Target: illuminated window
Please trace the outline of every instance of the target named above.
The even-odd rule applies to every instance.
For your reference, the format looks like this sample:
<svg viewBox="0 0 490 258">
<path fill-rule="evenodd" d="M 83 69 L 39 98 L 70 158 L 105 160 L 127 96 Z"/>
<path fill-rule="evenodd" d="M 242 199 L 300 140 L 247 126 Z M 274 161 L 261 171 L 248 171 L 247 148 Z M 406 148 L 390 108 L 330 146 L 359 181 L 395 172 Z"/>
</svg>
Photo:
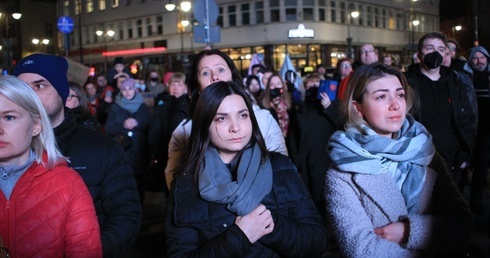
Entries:
<svg viewBox="0 0 490 258">
<path fill-rule="evenodd" d="M 106 9 L 106 0 L 99 0 L 99 10 L 101 11 Z"/>
<path fill-rule="evenodd" d="M 115 8 L 119 6 L 119 0 L 112 0 L 112 7 Z"/>
<path fill-rule="evenodd" d="M 93 0 L 87 0 L 87 6 L 86 4 L 87 13 L 92 13 L 93 11 Z"/>
</svg>

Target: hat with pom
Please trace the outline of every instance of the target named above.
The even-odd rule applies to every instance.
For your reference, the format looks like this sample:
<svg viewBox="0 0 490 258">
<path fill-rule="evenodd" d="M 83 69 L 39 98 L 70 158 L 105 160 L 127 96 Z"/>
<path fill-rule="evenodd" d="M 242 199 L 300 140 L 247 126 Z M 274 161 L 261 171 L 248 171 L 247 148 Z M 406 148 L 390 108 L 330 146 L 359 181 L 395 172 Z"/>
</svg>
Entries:
<svg viewBox="0 0 490 258">
<path fill-rule="evenodd" d="M 18 76 L 24 73 L 34 73 L 40 75 L 46 79 L 56 90 L 61 98 L 64 105 L 66 102 L 66 100 L 69 94 L 69 87 L 68 80 L 67 76 L 68 64 L 67 60 L 63 57 L 55 55 L 45 54 L 32 54 L 20 60 L 15 67 L 13 71 L 13 76 Z"/>
</svg>

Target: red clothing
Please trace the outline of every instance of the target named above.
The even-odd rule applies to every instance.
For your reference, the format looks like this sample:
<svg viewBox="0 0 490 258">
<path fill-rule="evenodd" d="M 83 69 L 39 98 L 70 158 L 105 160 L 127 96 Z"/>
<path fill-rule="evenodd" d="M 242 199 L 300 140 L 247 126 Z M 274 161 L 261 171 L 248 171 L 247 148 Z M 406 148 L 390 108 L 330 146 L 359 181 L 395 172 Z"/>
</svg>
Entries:
<svg viewBox="0 0 490 258">
<path fill-rule="evenodd" d="M 341 80 L 341 82 L 337 92 L 337 98 L 338 98 L 343 101 L 345 96 L 345 92 L 347 88 L 347 85 L 350 79 L 352 73 L 348 75 L 348 76 Z"/>
<path fill-rule="evenodd" d="M 67 167 L 65 163 L 58 165 L 52 169 L 48 169 L 35 161 L 18 180 L 12 192 L 10 200 L 7 200 L 4 194 L 0 194 L 0 233 L 12 257 L 102 257 L 102 247 L 98 222 L 90 193 L 78 173 Z"/>
</svg>

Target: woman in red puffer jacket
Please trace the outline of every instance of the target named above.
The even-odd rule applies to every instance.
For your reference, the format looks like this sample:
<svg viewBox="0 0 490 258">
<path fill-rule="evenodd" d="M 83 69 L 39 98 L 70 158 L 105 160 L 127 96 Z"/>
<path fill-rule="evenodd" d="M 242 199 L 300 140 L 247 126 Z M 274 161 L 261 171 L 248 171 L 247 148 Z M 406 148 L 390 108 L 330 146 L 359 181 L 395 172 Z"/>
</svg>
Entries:
<svg viewBox="0 0 490 258">
<path fill-rule="evenodd" d="M 6 76 L 0 78 L 0 190 L 0 234 L 10 255 L 16 257 L 102 257 L 102 250 L 99 227 L 95 211 L 91 197 L 85 184 L 79 175 L 73 170 L 67 167 L 65 160 L 56 147 L 54 136 L 49 119 L 39 99 L 31 88 L 15 77 Z"/>
</svg>

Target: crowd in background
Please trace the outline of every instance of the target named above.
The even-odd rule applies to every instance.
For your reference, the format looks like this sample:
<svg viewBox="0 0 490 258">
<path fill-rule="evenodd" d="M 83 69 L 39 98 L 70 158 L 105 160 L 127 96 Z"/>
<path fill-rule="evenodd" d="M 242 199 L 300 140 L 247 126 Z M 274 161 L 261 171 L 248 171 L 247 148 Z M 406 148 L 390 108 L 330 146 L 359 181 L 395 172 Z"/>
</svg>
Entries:
<svg viewBox="0 0 490 258">
<path fill-rule="evenodd" d="M 367 43 L 359 47 L 355 60 L 344 58 L 338 60 L 335 72 L 330 76 L 320 63 L 312 73 L 303 76 L 292 70 L 281 73 L 262 64 L 254 65 L 248 77 L 242 78 L 230 57 L 216 49 L 205 50 L 197 54 L 189 73 L 145 71 L 147 78 L 134 78 L 121 58 L 117 57 L 108 73 L 91 76 L 84 85 L 66 81 L 41 66 L 52 65 L 61 73 L 66 72 L 65 63 L 50 55 L 30 56 L 20 61 L 13 74 L 34 89 L 47 111 L 60 151 L 58 158 L 68 157 L 72 163 L 68 165 L 81 175 L 92 197 L 97 217 L 101 236 L 102 246 L 94 248 L 108 257 L 122 255 L 123 245 L 132 243 L 141 227 L 141 209 L 145 191 L 163 191 L 169 198 L 165 221 L 167 256 L 202 255 L 253 257 L 260 253 L 269 256 L 317 256 L 333 245 L 346 257 L 403 257 L 433 254 L 455 257 L 465 254 L 465 247 L 472 228 L 471 214 L 482 214 L 487 208 L 482 203 L 489 163 L 490 131 L 485 112 L 490 104 L 490 55 L 484 47 L 474 47 L 467 58 L 458 56 L 458 43 L 440 33 L 428 33 L 420 39 L 412 64 L 402 70 L 396 67 L 391 56 L 379 57 L 375 46 Z M 122 206 L 128 220 L 122 222 L 109 214 Z M 466 186 L 470 186 L 470 197 L 466 204 L 461 194 Z M 106 157 L 112 157 L 95 167 L 86 164 Z M 46 81 L 53 89 L 51 95 L 44 92 Z M 131 204 L 122 204 L 123 191 Z M 132 223 L 132 228 L 120 232 L 120 228 Z"/>
</svg>

